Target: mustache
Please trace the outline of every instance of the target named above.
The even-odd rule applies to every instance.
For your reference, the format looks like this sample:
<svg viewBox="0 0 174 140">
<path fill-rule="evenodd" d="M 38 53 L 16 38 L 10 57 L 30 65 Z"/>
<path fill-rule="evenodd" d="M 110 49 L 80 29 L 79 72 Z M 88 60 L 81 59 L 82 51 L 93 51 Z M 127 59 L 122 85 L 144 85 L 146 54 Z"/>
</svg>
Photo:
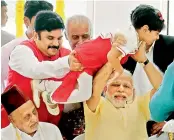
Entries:
<svg viewBox="0 0 174 140">
<path fill-rule="evenodd" d="M 31 128 L 39 124 L 37 121 L 36 123 L 35 123 L 30 126 Z"/>
<path fill-rule="evenodd" d="M 127 99 L 130 97 L 128 95 L 124 93 L 117 92 L 112 96 L 116 97 L 114 96 L 122 96 L 126 98 Z"/>
<path fill-rule="evenodd" d="M 55 49 L 59 49 L 60 46 L 48 46 L 48 49 L 52 48 Z"/>
</svg>

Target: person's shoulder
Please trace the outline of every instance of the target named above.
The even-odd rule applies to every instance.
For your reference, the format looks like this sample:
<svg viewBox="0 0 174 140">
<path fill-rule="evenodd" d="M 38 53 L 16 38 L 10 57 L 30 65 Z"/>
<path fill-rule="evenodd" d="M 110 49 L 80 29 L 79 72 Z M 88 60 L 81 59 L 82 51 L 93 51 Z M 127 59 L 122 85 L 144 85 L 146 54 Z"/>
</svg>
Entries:
<svg viewBox="0 0 174 140">
<path fill-rule="evenodd" d="M 10 38 L 15 39 L 15 36 L 12 34 L 6 31 L 2 30 L 1 29 L 1 34 L 5 36 L 6 37 Z"/>
<path fill-rule="evenodd" d="M 172 43 L 173 45 L 174 41 L 174 36 L 166 35 L 164 35 L 160 34 L 159 36 L 159 40 L 158 38 L 157 42 L 162 42 L 162 41 L 168 44 L 171 44 Z"/>
<path fill-rule="evenodd" d="M 6 127 L 1 129 L 1 137 L 3 140 L 12 138 L 14 134 L 14 130 L 11 124 L 10 124 Z"/>
<path fill-rule="evenodd" d="M 39 125 L 42 127 L 46 127 L 44 126 L 49 127 L 56 127 L 56 125 L 50 123 L 44 122 L 39 122 Z"/>
<path fill-rule="evenodd" d="M 167 68 L 167 72 L 171 74 L 172 75 L 174 75 L 174 60 Z"/>
<path fill-rule="evenodd" d="M 12 125 L 10 123 L 9 125 L 1 129 L 1 134 L 3 132 L 4 133 L 10 130 L 12 130 Z"/>
<path fill-rule="evenodd" d="M 43 129 L 48 130 L 46 131 L 51 130 L 55 130 L 59 128 L 55 125 L 50 123 L 44 122 L 39 122 L 40 127 Z"/>
<path fill-rule="evenodd" d="M 16 38 L 4 45 L 3 45 L 1 49 L 4 50 L 11 48 L 13 49 L 15 47 L 19 45 L 20 45 L 21 42 L 25 40 L 25 38 L 23 37 L 19 38 Z"/>
<path fill-rule="evenodd" d="M 166 35 L 160 34 L 159 36 L 159 40 L 161 38 L 166 39 L 170 39 L 174 40 L 174 36 Z"/>
<path fill-rule="evenodd" d="M 15 37 L 15 36 L 5 31 L 1 30 L 1 46 L 5 45 L 6 44 L 16 38 Z"/>
</svg>

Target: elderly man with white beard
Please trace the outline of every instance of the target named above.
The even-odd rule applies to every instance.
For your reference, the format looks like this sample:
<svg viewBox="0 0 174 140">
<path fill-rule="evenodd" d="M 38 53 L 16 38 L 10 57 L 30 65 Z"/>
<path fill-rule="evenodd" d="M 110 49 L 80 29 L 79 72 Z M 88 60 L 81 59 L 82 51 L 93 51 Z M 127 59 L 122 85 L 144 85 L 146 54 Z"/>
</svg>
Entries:
<svg viewBox="0 0 174 140">
<path fill-rule="evenodd" d="M 162 76 L 159 71 L 155 68 L 151 62 L 149 62 L 145 54 L 145 43 L 143 42 L 138 51 L 133 57 L 137 62 L 142 63 L 142 66 L 148 77 L 153 86 L 153 90 L 143 96 L 139 97 L 135 95 L 135 91 L 133 83 L 132 76 L 128 71 L 122 70 L 117 53 L 114 53 L 115 49 L 111 49 L 108 55 L 108 59 L 109 63 L 102 68 L 98 73 L 94 79 L 93 84 L 93 95 L 89 100 L 84 103 L 85 121 L 85 139 L 88 140 L 122 140 L 147 140 L 148 138 L 146 130 L 146 123 L 150 118 L 149 103 L 151 97 L 159 87 L 162 80 Z M 104 88 L 104 92 L 105 98 L 100 96 Z M 114 63 L 117 67 L 113 73 L 113 65 Z"/>
</svg>

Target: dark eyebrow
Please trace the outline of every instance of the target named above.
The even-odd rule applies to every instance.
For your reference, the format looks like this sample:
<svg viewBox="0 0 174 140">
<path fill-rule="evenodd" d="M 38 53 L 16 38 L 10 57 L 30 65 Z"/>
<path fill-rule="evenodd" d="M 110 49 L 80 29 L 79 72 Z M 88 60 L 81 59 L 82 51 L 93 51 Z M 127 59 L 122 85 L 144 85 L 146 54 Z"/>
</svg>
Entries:
<svg viewBox="0 0 174 140">
<path fill-rule="evenodd" d="M 58 39 L 62 38 L 63 36 L 62 34 Z"/>
</svg>

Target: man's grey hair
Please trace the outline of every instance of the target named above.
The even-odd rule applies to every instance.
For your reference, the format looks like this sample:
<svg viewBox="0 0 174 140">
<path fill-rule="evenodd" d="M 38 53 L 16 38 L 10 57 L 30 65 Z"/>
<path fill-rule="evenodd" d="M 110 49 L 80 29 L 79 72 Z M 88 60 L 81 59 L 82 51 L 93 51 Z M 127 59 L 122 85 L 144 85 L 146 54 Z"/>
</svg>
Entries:
<svg viewBox="0 0 174 140">
<path fill-rule="evenodd" d="M 118 71 L 114 71 L 111 75 L 112 78 L 109 78 L 109 80 L 113 80 L 112 79 L 117 77 L 118 75 L 116 74 L 122 75 L 116 72 Z M 125 74 L 131 77 L 133 76 L 131 72 L 125 69 L 124 69 L 122 73 L 123 74 Z M 114 73 L 114 77 L 113 75 Z"/>
<path fill-rule="evenodd" d="M 134 79 L 133 78 L 133 74 L 128 70 L 124 69 L 123 72 L 125 74 L 131 77 L 133 86 L 135 89 Z"/>
<path fill-rule="evenodd" d="M 73 22 L 77 24 L 87 23 L 89 26 L 88 25 L 89 29 L 89 34 L 91 38 L 93 34 L 93 32 L 92 25 L 90 20 L 87 16 L 81 15 L 75 15 L 70 17 L 69 17 L 66 22 L 65 26 L 66 32 L 67 37 L 68 35 L 68 27 L 69 23 Z"/>
</svg>

